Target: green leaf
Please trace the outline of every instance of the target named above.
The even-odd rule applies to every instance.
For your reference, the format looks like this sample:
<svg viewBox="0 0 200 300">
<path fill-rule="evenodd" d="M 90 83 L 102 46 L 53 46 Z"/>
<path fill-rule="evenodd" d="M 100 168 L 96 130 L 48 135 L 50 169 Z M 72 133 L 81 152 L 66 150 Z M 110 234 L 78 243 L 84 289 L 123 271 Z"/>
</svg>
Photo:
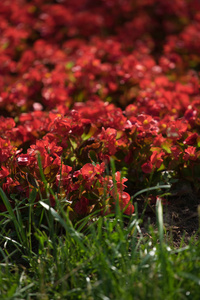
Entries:
<svg viewBox="0 0 200 300">
<path fill-rule="evenodd" d="M 93 136 L 96 131 L 97 131 L 97 127 L 92 125 L 91 125 L 90 129 L 88 133 L 83 133 L 81 137 L 84 141 L 88 139 Z"/>
<path fill-rule="evenodd" d="M 96 164 L 98 162 L 98 158 L 96 152 L 94 150 L 90 150 L 88 154 L 88 155 L 92 162 L 94 162 Z"/>
<path fill-rule="evenodd" d="M 171 153 L 171 148 L 172 144 L 171 140 L 170 142 L 168 141 L 164 141 L 161 145 L 162 149 L 164 149 L 167 153 Z"/>
<path fill-rule="evenodd" d="M 37 190 L 34 188 L 31 192 L 29 198 L 30 203 L 34 203 L 37 195 Z"/>
<path fill-rule="evenodd" d="M 74 62 L 70 61 L 72 62 L 68 62 L 65 64 L 65 68 L 68 70 L 69 70 L 74 66 Z"/>
<path fill-rule="evenodd" d="M 39 186 L 37 181 L 31 174 L 27 174 L 27 176 L 26 177 L 30 185 L 35 188 L 39 188 L 37 187 Z"/>
</svg>

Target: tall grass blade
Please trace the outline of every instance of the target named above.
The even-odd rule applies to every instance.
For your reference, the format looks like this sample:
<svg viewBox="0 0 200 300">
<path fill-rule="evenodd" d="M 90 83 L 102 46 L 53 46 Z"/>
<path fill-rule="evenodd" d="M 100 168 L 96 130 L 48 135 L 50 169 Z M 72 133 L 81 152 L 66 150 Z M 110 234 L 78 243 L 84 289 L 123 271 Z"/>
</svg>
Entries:
<svg viewBox="0 0 200 300">
<path fill-rule="evenodd" d="M 163 211 L 162 204 L 160 200 L 158 200 L 156 204 L 157 210 L 157 214 L 158 224 L 159 236 L 160 242 L 162 245 L 163 241 L 163 234 L 164 236 L 163 229 Z"/>
<path fill-rule="evenodd" d="M 23 246 L 26 241 L 26 235 L 24 231 L 23 226 L 20 226 L 21 218 L 20 219 L 20 223 L 17 219 L 15 215 L 12 207 L 6 195 L 2 189 L 1 187 L 0 190 L 0 195 L 2 199 L 4 204 L 6 207 L 9 214 L 11 220 L 14 224 L 15 229 L 20 242 Z"/>
<path fill-rule="evenodd" d="M 17 221 L 15 215 L 13 211 L 13 209 L 6 195 L 2 189 L 1 187 L 0 189 L 0 195 L 3 201 L 4 205 L 5 205 L 8 212 L 11 218 L 16 225 L 17 223 Z"/>
<path fill-rule="evenodd" d="M 193 281 L 200 286 L 200 277 L 198 277 L 190 273 L 186 272 L 179 272 L 178 275 L 183 277 L 184 278 L 188 279 L 192 281 Z"/>
<path fill-rule="evenodd" d="M 152 187 L 146 188 L 139 191 L 132 196 L 132 200 L 133 199 L 139 195 L 143 193 L 148 192 L 154 190 L 163 189 L 167 189 L 171 188 L 171 185 L 167 184 L 169 185 L 159 185 Z"/>
<path fill-rule="evenodd" d="M 54 220 L 59 222 L 63 227 L 66 231 L 66 233 L 70 234 L 71 237 L 85 250 L 86 250 L 86 248 L 83 243 L 82 241 L 83 235 L 74 229 L 70 222 L 65 222 L 65 220 L 51 207 L 47 204 L 42 201 L 39 201 L 39 202 L 46 210 L 50 212 L 54 219 Z"/>
</svg>

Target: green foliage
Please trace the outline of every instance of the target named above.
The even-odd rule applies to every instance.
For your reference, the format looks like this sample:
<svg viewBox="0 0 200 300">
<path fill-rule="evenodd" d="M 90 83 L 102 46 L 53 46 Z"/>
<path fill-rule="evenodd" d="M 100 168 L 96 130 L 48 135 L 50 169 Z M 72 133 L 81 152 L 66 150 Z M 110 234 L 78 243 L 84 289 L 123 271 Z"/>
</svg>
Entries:
<svg viewBox="0 0 200 300">
<path fill-rule="evenodd" d="M 19 216 L 22 210 L 18 209 L 18 213 L 9 209 L 7 212 L 1 214 L 1 232 L 0 253 L 1 257 L 0 272 L 0 299 L 113 299 L 198 299 L 200 280 L 200 243 L 191 239 L 188 246 L 177 249 L 169 247 L 170 240 L 166 240 L 163 229 L 162 203 L 158 200 L 157 207 L 158 233 L 151 227 L 146 229 L 149 236 L 143 235 L 140 225 L 141 221 L 137 215 L 137 206 L 135 215 L 126 220 L 126 226 L 119 210 L 117 216 L 111 215 L 99 217 L 87 217 L 74 226 L 64 212 L 59 213 L 51 208 L 44 199 L 40 204 L 40 209 L 46 217 L 47 224 L 41 224 L 36 227 L 33 222 L 34 218 L 31 200 L 28 205 L 29 213 L 26 219 Z M 16 233 L 16 240 L 9 238 L 10 233 L 8 229 L 11 225 Z M 19 231 L 20 226 L 24 229 L 25 236 Z M 6 197 L 2 194 L 4 201 L 9 206 Z M 34 191 L 30 200 L 35 198 Z M 24 244 L 28 246 L 24 252 Z"/>
</svg>

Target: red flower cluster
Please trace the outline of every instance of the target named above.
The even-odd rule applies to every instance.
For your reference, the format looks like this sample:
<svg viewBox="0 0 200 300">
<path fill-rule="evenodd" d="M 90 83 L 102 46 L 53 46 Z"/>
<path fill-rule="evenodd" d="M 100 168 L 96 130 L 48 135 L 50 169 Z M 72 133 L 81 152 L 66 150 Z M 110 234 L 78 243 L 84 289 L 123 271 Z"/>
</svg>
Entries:
<svg viewBox="0 0 200 300">
<path fill-rule="evenodd" d="M 8 0 L 2 2 L 0 10 L 0 184 L 10 200 L 10 195 L 14 194 L 20 199 L 27 198 L 32 189 L 40 190 L 43 197 L 47 196 L 38 163 L 38 154 L 40 154 L 43 174 L 48 185 L 69 208 L 72 218 L 82 217 L 96 210 L 104 210 L 113 211 L 118 198 L 120 207 L 128 215 L 133 213 L 134 208 L 130 202 L 130 196 L 125 190 L 125 179 L 121 179 L 120 171 L 125 168 L 127 177 L 134 186 L 134 190 L 143 188 L 146 184 L 159 182 L 163 170 L 172 171 L 177 178 L 184 177 L 194 183 L 199 191 L 200 139 L 200 98 L 199 94 L 200 48 L 200 3 L 196 0 L 179 0 L 169 1 L 145 0 L 125 1 L 113 0 L 105 1 L 79 0 L 75 1 L 31 0 Z M 107 175 L 111 156 L 115 160 L 117 189 L 115 189 L 111 174 Z"/>
</svg>

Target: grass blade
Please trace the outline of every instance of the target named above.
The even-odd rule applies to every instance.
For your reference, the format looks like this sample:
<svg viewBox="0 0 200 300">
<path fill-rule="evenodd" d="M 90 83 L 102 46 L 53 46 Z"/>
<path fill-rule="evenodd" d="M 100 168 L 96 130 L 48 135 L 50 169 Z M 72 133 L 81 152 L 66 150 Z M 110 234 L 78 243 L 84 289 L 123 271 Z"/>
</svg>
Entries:
<svg viewBox="0 0 200 300">
<path fill-rule="evenodd" d="M 151 190 L 166 189 L 171 188 L 171 185 L 157 185 L 157 186 L 146 188 L 139 191 L 132 196 L 132 200 L 133 199 L 139 195 L 146 192 L 153 191 Z"/>
<path fill-rule="evenodd" d="M 6 207 L 9 214 L 10 218 L 14 224 L 18 238 L 19 238 L 20 243 L 24 244 L 26 235 L 25 234 L 23 227 L 22 225 L 21 227 L 15 215 L 12 207 L 6 195 L 2 189 L 1 187 L 0 189 L 0 195 L 3 201 L 3 202 Z"/>
<path fill-rule="evenodd" d="M 65 222 L 65 220 L 51 207 L 47 204 L 42 201 L 39 201 L 39 202 L 46 210 L 50 212 L 54 219 L 54 220 L 59 222 L 70 236 L 85 250 L 86 250 L 86 248 L 83 243 L 82 240 L 83 235 L 74 229 L 70 222 Z"/>
</svg>

